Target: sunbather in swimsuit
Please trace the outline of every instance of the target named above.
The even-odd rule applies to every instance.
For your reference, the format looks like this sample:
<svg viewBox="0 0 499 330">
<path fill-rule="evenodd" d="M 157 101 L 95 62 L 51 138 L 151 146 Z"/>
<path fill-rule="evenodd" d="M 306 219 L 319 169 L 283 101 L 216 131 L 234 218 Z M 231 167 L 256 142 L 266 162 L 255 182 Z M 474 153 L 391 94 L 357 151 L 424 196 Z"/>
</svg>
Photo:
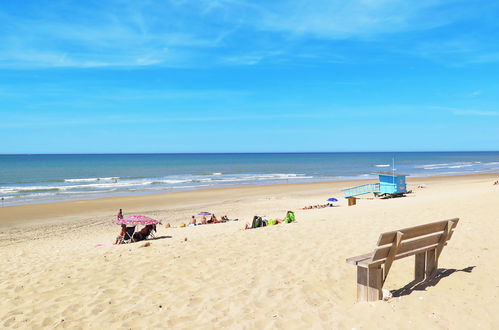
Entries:
<svg viewBox="0 0 499 330">
<path fill-rule="evenodd" d="M 136 242 L 141 241 L 147 239 L 147 238 L 153 230 L 156 231 L 156 226 L 154 225 L 146 225 L 143 229 L 138 232 L 134 233 L 133 237 L 133 241 Z"/>
<path fill-rule="evenodd" d="M 117 244 L 123 239 L 126 233 L 126 225 L 124 224 L 121 225 L 121 230 L 119 235 L 117 236 L 114 244 L 116 245 Z"/>
</svg>

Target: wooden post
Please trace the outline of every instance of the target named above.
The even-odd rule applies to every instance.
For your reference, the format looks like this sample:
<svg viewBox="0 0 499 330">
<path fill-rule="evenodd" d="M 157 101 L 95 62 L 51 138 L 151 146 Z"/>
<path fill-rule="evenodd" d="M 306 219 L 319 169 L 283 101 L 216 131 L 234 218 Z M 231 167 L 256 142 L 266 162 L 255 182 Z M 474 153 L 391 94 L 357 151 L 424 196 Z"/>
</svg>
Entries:
<svg viewBox="0 0 499 330">
<path fill-rule="evenodd" d="M 424 252 L 415 255 L 415 280 L 418 281 L 423 281 L 425 278 L 425 269 L 426 259 L 425 261 L 426 253 Z"/>
<path fill-rule="evenodd" d="M 357 302 L 360 302 L 367 301 L 367 295 L 368 269 L 363 267 L 357 266 Z"/>
<path fill-rule="evenodd" d="M 393 241 L 387 257 L 385 263 L 384 270 L 383 285 L 385 281 L 392 264 L 397 253 L 402 239 L 404 234 L 402 233 L 403 232 L 397 231 L 396 235 Z"/>
<path fill-rule="evenodd" d="M 436 249 L 431 249 L 433 250 L 428 250 L 426 253 L 426 279 L 430 278 L 435 272 L 438 266 L 436 256 Z"/>
<path fill-rule="evenodd" d="M 383 272 L 381 266 L 378 266 L 378 268 L 370 268 L 368 271 L 368 279 L 369 283 L 368 290 L 368 301 L 375 301 L 382 300 L 383 296 L 382 296 L 383 274 Z"/>
<path fill-rule="evenodd" d="M 382 299 L 382 288 L 383 272 L 381 266 L 374 268 L 368 268 L 357 266 L 357 302 L 372 301 L 377 301 Z"/>
<path fill-rule="evenodd" d="M 450 221 L 448 221 L 446 226 L 440 238 L 436 251 L 436 259 L 438 262 L 438 259 L 447 240 L 451 232 L 451 230 L 454 224 L 454 222 Z"/>
</svg>

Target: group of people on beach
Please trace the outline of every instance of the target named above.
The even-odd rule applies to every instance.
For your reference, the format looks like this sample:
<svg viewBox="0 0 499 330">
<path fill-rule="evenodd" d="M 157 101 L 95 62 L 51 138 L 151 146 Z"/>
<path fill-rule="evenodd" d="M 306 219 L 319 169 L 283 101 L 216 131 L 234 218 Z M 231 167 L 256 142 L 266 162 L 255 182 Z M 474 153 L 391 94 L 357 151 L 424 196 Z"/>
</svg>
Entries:
<svg viewBox="0 0 499 330">
<path fill-rule="evenodd" d="M 226 215 L 223 216 L 219 219 L 218 220 L 215 214 L 211 214 L 211 216 L 208 220 L 205 215 L 203 215 L 199 223 L 198 221 L 194 215 L 192 216 L 190 221 L 189 222 L 188 226 L 194 226 L 207 224 L 222 223 L 229 221 L 230 221 Z"/>
<path fill-rule="evenodd" d="M 157 231 L 155 224 L 146 225 L 142 230 L 135 232 L 135 227 L 129 227 L 125 224 L 121 224 L 120 232 L 116 239 L 114 244 L 121 244 L 127 242 L 138 242 L 147 239 L 152 233 Z M 290 223 L 296 220 L 294 212 L 288 210 L 284 219 L 275 219 L 267 220 L 255 215 L 251 223 L 246 223 L 243 230 L 275 225 L 282 223 Z M 218 219 L 214 213 L 208 218 L 204 214 L 199 222 L 193 214 L 187 226 L 195 226 L 219 223 L 223 223 L 231 220 L 225 215 Z M 121 208 L 116 216 L 118 220 L 123 219 L 123 213 Z M 185 227 L 185 224 L 181 224 L 180 227 Z M 321 206 L 324 207 L 329 206 L 329 202 L 326 206 Z"/>
<path fill-rule="evenodd" d="M 302 210 L 313 209 L 317 209 L 329 207 L 333 207 L 335 206 L 331 203 L 326 203 L 328 204 L 322 204 L 307 206 L 303 207 Z"/>
<path fill-rule="evenodd" d="M 154 232 L 157 232 L 156 225 L 154 224 L 149 224 L 147 225 L 139 231 L 135 232 L 135 227 L 129 227 L 125 224 L 121 224 L 121 229 L 119 235 L 117 236 L 114 244 L 120 244 L 127 240 L 131 242 L 137 242 L 145 240 Z M 123 213 L 121 208 L 117 214 L 117 220 L 123 219 Z"/>
</svg>

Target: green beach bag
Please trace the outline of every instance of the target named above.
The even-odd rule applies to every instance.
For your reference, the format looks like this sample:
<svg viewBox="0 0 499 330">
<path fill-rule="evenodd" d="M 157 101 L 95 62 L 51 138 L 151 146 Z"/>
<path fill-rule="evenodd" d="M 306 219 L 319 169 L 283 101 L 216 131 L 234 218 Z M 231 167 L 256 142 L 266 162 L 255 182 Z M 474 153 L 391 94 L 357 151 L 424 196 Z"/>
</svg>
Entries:
<svg viewBox="0 0 499 330">
<path fill-rule="evenodd" d="M 294 222 L 295 220 L 295 214 L 293 212 L 289 212 L 286 216 L 285 222 L 288 223 Z"/>
</svg>

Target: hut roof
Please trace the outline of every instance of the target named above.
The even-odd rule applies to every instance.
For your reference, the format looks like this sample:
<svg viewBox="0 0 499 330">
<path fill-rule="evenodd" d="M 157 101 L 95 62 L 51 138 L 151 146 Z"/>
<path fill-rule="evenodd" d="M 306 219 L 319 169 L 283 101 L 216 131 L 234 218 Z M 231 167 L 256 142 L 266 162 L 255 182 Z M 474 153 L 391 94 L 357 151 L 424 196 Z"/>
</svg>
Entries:
<svg viewBox="0 0 499 330">
<path fill-rule="evenodd" d="M 374 172 L 374 174 L 390 176 L 409 176 L 408 174 L 404 174 L 391 172 Z"/>
</svg>

